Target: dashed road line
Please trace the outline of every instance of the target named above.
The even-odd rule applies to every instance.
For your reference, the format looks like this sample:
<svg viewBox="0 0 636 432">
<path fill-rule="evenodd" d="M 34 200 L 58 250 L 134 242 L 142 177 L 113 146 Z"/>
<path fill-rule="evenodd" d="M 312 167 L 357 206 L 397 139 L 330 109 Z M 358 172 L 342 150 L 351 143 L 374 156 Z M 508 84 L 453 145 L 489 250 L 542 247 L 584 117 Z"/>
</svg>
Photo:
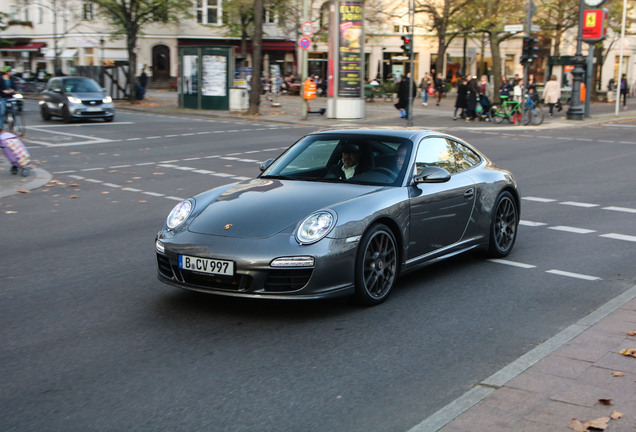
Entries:
<svg viewBox="0 0 636 432">
<path fill-rule="evenodd" d="M 546 273 L 554 274 L 556 275 L 579 279 L 592 281 L 601 280 L 603 280 L 599 277 L 582 274 L 569 272 L 553 269 L 551 270 L 547 270 Z"/>
<path fill-rule="evenodd" d="M 535 227 L 548 225 L 546 224 L 548 223 L 537 222 L 524 220 L 520 220 L 519 223 L 519 225 Z"/>
<path fill-rule="evenodd" d="M 534 265 L 517 262 L 501 259 L 489 259 L 490 262 L 502 264 L 527 269 L 536 268 L 536 266 Z"/>
<path fill-rule="evenodd" d="M 523 197 L 522 199 L 524 200 L 537 202 L 541 202 L 546 203 L 558 201 L 555 199 L 543 198 L 539 197 L 535 197 L 529 196 L 531 197 Z"/>
<path fill-rule="evenodd" d="M 625 235 L 621 234 L 614 233 L 611 233 L 607 234 L 603 234 L 599 236 L 601 237 L 608 238 L 626 241 L 635 242 L 636 242 L 636 236 Z"/>
<path fill-rule="evenodd" d="M 609 207 L 604 207 L 601 209 L 612 211 L 629 213 L 636 214 L 636 209 L 631 208 L 619 207 L 611 206 Z"/>
<path fill-rule="evenodd" d="M 597 204 L 585 203 L 581 202 L 565 201 L 566 202 L 562 202 L 558 203 L 561 205 L 565 205 L 577 207 L 588 208 L 599 207 L 599 205 Z"/>
<path fill-rule="evenodd" d="M 567 226 L 550 226 L 552 227 L 548 227 L 548 229 L 579 234 L 587 234 L 592 233 L 597 231 L 592 230 L 586 229 Z"/>
</svg>

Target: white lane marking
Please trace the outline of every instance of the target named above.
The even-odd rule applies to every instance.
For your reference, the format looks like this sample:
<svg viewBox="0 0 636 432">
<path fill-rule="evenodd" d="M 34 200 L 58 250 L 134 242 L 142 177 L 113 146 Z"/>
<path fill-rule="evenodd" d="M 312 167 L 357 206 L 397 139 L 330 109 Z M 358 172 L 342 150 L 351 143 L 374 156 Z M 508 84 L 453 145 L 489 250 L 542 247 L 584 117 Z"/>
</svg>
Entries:
<svg viewBox="0 0 636 432">
<path fill-rule="evenodd" d="M 105 186 L 113 188 L 122 188 L 122 186 L 116 184 L 108 183 L 102 183 L 103 186 Z"/>
<path fill-rule="evenodd" d="M 166 195 L 158 193 L 157 193 L 145 191 L 141 192 L 146 195 L 157 197 L 162 197 Z"/>
<path fill-rule="evenodd" d="M 194 173 L 202 174 L 206 174 L 206 175 L 215 173 L 214 171 L 204 170 L 193 170 Z"/>
<path fill-rule="evenodd" d="M 618 143 L 625 144 L 636 144 L 635 142 L 621 141 Z"/>
<path fill-rule="evenodd" d="M 135 141 L 143 139 L 138 137 L 137 137 L 135 138 L 129 138 L 125 140 L 127 141 Z"/>
<path fill-rule="evenodd" d="M 88 178 L 86 179 L 85 180 L 85 181 L 98 184 L 105 183 L 101 180 Z"/>
<path fill-rule="evenodd" d="M 636 209 L 631 208 L 619 207 L 612 206 L 608 207 L 604 207 L 601 209 L 606 210 L 621 212 L 632 213 L 636 213 Z"/>
<path fill-rule="evenodd" d="M 558 203 L 561 205 L 565 205 L 578 207 L 587 208 L 599 207 L 599 205 L 597 204 L 569 201 L 564 201 L 566 202 L 562 202 Z"/>
<path fill-rule="evenodd" d="M 117 166 L 112 166 L 108 168 L 110 169 L 117 169 L 124 168 L 132 166 L 133 165 L 121 165 Z"/>
<path fill-rule="evenodd" d="M 592 230 L 580 228 L 565 226 L 554 226 L 552 227 L 548 227 L 548 229 L 573 233 L 580 234 L 586 234 L 596 232 L 595 230 Z"/>
<path fill-rule="evenodd" d="M 546 224 L 548 223 L 536 222 L 524 220 L 520 220 L 519 223 L 519 225 L 535 227 L 548 225 Z"/>
<path fill-rule="evenodd" d="M 246 180 L 250 180 L 253 178 L 251 177 L 232 177 L 233 179 L 242 181 Z"/>
<path fill-rule="evenodd" d="M 146 162 L 144 163 L 140 163 L 134 165 L 136 166 L 143 166 L 152 165 L 156 165 L 156 162 Z"/>
<path fill-rule="evenodd" d="M 603 234 L 599 236 L 602 237 L 620 240 L 634 242 L 636 242 L 636 236 L 625 235 L 616 233 L 611 233 L 607 234 Z"/>
<path fill-rule="evenodd" d="M 83 127 L 90 126 L 91 128 L 97 126 L 109 126 L 120 125 L 126 125 L 135 124 L 132 122 L 113 122 L 109 123 L 103 122 L 100 123 L 96 122 L 92 122 L 88 123 L 68 124 L 61 124 L 55 125 L 51 124 L 43 125 L 38 125 L 30 126 L 31 129 L 44 130 L 51 128 L 70 128 Z"/>
<path fill-rule="evenodd" d="M 603 280 L 599 277 L 582 274 L 569 272 L 553 269 L 551 270 L 547 270 L 546 273 L 548 273 L 562 276 L 585 280 L 593 281 L 598 280 Z"/>
<path fill-rule="evenodd" d="M 94 168 L 89 168 L 81 169 L 80 171 L 84 172 L 95 171 L 103 170 L 106 168 L 102 167 L 96 167 Z"/>
<path fill-rule="evenodd" d="M 615 141 L 611 140 L 598 140 L 598 142 L 603 143 L 615 143 Z"/>
<path fill-rule="evenodd" d="M 547 203 L 556 201 L 556 199 L 543 198 L 539 197 L 524 197 L 521 199 L 525 200 L 530 201 Z"/>
<path fill-rule="evenodd" d="M 184 199 L 179 197 L 171 196 L 167 196 L 164 198 L 176 201 L 184 201 Z"/>
<path fill-rule="evenodd" d="M 163 137 L 160 136 L 147 136 L 149 137 L 145 137 L 145 139 L 158 139 Z"/>
<path fill-rule="evenodd" d="M 536 266 L 534 265 L 516 262 L 508 260 L 498 259 L 489 259 L 488 261 L 495 263 L 507 265 L 527 269 L 536 268 Z"/>
<path fill-rule="evenodd" d="M 124 191 L 138 192 L 142 192 L 142 190 L 134 188 L 126 187 L 121 189 Z"/>
</svg>

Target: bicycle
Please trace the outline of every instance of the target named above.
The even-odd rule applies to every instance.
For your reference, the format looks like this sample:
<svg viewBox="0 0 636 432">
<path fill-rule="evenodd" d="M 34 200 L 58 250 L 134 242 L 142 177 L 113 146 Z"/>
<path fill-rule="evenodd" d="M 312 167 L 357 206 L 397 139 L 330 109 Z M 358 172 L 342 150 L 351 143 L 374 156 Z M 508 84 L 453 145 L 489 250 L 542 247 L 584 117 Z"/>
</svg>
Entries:
<svg viewBox="0 0 636 432">
<path fill-rule="evenodd" d="M 6 106 L 4 122 L 6 130 L 11 132 L 20 137 L 24 135 L 26 131 L 26 127 L 18 106 L 18 102 L 15 96 L 6 99 Z"/>
<path fill-rule="evenodd" d="M 541 124 L 544 120 L 544 112 L 537 102 L 535 102 L 534 98 L 527 94 L 526 103 L 524 107 L 523 118 L 523 124 L 526 125 L 531 124 L 536 126 Z"/>
<path fill-rule="evenodd" d="M 499 105 L 493 105 L 489 111 L 491 120 L 495 123 L 498 124 L 502 123 L 505 118 L 511 123 L 515 123 L 520 120 L 522 110 L 520 101 L 509 100 L 507 96 L 500 96 L 503 102 Z"/>
</svg>

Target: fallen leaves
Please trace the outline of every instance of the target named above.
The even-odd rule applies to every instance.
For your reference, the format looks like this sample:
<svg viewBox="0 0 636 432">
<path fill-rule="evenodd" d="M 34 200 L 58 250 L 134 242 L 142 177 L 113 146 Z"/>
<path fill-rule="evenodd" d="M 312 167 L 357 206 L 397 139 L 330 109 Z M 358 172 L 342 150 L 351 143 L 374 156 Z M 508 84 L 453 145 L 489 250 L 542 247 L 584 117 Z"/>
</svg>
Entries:
<svg viewBox="0 0 636 432">
<path fill-rule="evenodd" d="M 615 377 L 621 377 L 625 376 L 625 373 L 624 372 L 614 371 L 613 373 L 612 371 L 612 376 Z"/>
<path fill-rule="evenodd" d="M 628 334 L 628 336 L 636 336 L 636 331 L 630 331 L 626 334 Z"/>
<path fill-rule="evenodd" d="M 598 402 L 602 405 L 611 405 L 612 403 L 612 399 L 607 399 L 603 398 L 605 399 L 599 399 Z"/>
<path fill-rule="evenodd" d="M 616 420 L 622 418 L 624 414 L 614 410 L 610 416 L 598 418 L 593 420 L 581 422 L 581 421 L 575 418 L 572 421 L 569 427 L 570 429 L 579 432 L 604 431 L 608 426 L 609 422 L 612 420 Z"/>
<path fill-rule="evenodd" d="M 32 193 L 28 190 L 26 190 L 22 188 L 19 188 L 17 192 L 23 194 L 25 194 Z"/>
<path fill-rule="evenodd" d="M 636 349 L 625 349 L 621 351 L 618 353 L 624 356 L 632 357 L 636 358 Z"/>
</svg>

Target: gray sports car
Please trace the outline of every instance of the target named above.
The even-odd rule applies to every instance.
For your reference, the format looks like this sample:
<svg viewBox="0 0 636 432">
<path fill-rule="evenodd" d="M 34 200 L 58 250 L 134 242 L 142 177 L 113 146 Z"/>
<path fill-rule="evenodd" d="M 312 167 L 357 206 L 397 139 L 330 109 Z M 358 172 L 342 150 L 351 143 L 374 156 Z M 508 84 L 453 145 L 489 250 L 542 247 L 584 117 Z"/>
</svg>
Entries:
<svg viewBox="0 0 636 432">
<path fill-rule="evenodd" d="M 348 129 L 316 132 L 303 137 L 277 158 L 263 162 L 258 178 L 211 189 L 178 204 L 169 215 L 155 242 L 159 280 L 182 288 L 231 296 L 280 299 L 312 299 L 351 294 L 362 305 L 376 305 L 386 300 L 395 285 L 398 276 L 432 262 L 474 249 L 481 249 L 491 256 L 502 257 L 509 254 L 515 242 L 520 214 L 520 199 L 515 180 L 510 172 L 495 167 L 489 159 L 461 139 L 434 131 L 406 129 Z"/>
</svg>

